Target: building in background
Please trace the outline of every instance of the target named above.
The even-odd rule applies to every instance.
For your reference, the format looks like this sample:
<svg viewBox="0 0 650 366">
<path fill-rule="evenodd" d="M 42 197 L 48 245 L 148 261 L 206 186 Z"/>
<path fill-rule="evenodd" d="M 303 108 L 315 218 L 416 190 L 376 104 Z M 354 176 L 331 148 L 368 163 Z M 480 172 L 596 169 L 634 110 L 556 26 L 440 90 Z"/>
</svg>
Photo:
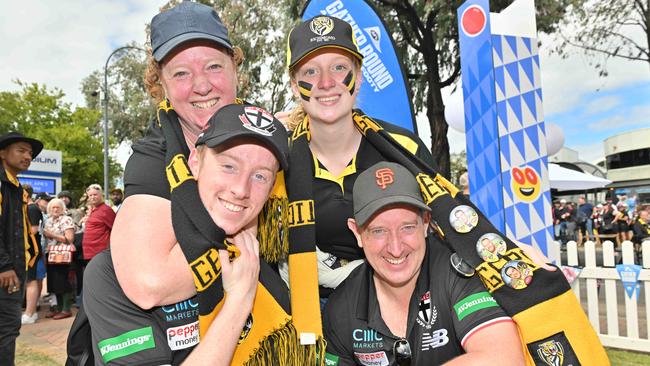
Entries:
<svg viewBox="0 0 650 366">
<path fill-rule="evenodd" d="M 643 128 L 615 135 L 604 140 L 605 162 L 607 170 L 607 178 L 614 181 L 609 187 L 614 189 L 614 193 L 618 196 L 623 195 L 627 195 L 630 200 L 634 199 L 639 204 L 650 204 L 650 128 Z"/>
</svg>

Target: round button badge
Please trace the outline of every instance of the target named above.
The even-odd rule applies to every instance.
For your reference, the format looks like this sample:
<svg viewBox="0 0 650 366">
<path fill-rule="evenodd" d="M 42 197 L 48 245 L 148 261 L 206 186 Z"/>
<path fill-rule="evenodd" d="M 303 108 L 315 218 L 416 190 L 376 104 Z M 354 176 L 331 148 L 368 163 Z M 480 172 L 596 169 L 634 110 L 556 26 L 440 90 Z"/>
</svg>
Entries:
<svg viewBox="0 0 650 366">
<path fill-rule="evenodd" d="M 475 210 L 471 207 L 466 205 L 461 205 L 456 207 L 451 211 L 449 219 L 452 226 L 456 232 L 461 233 L 467 233 L 477 226 L 478 222 L 478 215 Z"/>
<path fill-rule="evenodd" d="M 478 254 L 484 261 L 489 262 L 496 262 L 503 255 L 504 255 L 507 249 L 507 246 L 503 238 L 498 235 L 494 233 L 488 233 L 480 237 L 476 244 L 476 249 Z"/>
<path fill-rule="evenodd" d="M 531 267 L 526 263 L 522 261 L 515 260 L 507 262 L 501 270 L 501 275 L 506 285 L 512 288 L 517 290 L 525 288 L 531 283 L 533 275 L 533 271 Z"/>
</svg>

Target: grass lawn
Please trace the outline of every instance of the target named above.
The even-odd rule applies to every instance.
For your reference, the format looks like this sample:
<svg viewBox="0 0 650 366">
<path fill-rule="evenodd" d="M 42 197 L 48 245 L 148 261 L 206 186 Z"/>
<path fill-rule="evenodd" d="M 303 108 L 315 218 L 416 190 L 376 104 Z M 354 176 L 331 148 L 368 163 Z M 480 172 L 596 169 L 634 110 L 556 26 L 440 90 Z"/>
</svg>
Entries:
<svg viewBox="0 0 650 366">
<path fill-rule="evenodd" d="M 611 365 L 616 366 L 641 366 L 650 365 L 650 354 L 640 353 L 610 348 L 606 348 L 607 354 L 610 359 Z"/>
<path fill-rule="evenodd" d="M 55 360 L 33 349 L 26 347 L 22 346 L 17 348 L 16 353 L 16 357 L 15 362 L 16 366 L 60 366 Z"/>
</svg>

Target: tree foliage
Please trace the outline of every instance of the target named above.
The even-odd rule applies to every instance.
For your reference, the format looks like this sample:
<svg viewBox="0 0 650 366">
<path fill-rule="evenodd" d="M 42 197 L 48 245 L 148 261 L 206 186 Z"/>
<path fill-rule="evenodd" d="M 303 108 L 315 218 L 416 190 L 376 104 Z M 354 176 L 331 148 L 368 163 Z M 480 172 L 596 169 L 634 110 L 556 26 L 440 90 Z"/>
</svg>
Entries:
<svg viewBox="0 0 650 366">
<path fill-rule="evenodd" d="M 556 51 L 564 57 L 568 57 L 574 48 L 569 46 L 578 47 L 581 52 L 586 52 L 590 57 L 590 62 L 599 72 L 600 76 L 607 76 L 606 61 L 612 57 L 635 61 L 646 62 L 650 67 L 650 2 L 641 0 L 620 0 L 602 1 L 590 0 L 571 7 L 568 15 L 563 22 L 563 31 L 558 34 L 561 42 Z"/>
<path fill-rule="evenodd" d="M 45 149 L 62 151 L 63 159 L 62 176 L 62 185 L 64 189 L 75 192 L 75 196 L 79 198 L 87 185 L 103 181 L 103 150 L 102 135 L 99 127 L 100 115 L 99 110 L 88 108 L 77 108 L 73 110 L 70 104 L 63 101 L 64 95 L 60 89 L 48 89 L 45 85 L 29 84 L 17 81 L 22 90 L 15 92 L 0 92 L 0 131 L 19 131 L 27 136 L 37 138 L 43 142 Z M 112 178 L 119 176 L 121 172 L 120 165 L 111 160 L 110 172 Z"/>
</svg>

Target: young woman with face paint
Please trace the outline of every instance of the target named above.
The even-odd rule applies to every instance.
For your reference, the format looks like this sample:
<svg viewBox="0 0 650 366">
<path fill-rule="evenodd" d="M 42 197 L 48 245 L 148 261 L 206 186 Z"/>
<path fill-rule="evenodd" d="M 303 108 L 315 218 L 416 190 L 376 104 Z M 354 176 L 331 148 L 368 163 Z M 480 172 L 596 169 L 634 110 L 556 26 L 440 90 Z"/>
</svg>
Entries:
<svg viewBox="0 0 650 366">
<path fill-rule="evenodd" d="M 286 179 L 290 203 L 296 195 L 295 189 L 300 189 L 299 196 L 313 200 L 314 225 L 309 233 L 302 232 L 302 240 L 316 243 L 318 261 L 318 277 L 321 299 L 326 298 L 364 258 L 363 253 L 346 224 L 347 217 L 353 217 L 352 190 L 353 184 L 360 173 L 377 162 L 387 160 L 363 135 L 352 117 L 364 114 L 355 108 L 356 99 L 362 82 L 362 68 L 363 56 L 358 49 L 351 26 L 346 22 L 330 16 L 317 16 L 296 26 L 289 35 L 287 60 L 293 94 L 301 103 L 290 115 L 286 122 L 289 129 L 293 131 L 290 176 Z M 375 120 L 397 141 L 410 152 L 433 166 L 433 158 L 423 142 L 412 132 L 383 121 Z M 292 180 L 301 180 L 310 184 L 292 184 Z M 289 235 L 290 245 L 296 236 Z"/>
</svg>

